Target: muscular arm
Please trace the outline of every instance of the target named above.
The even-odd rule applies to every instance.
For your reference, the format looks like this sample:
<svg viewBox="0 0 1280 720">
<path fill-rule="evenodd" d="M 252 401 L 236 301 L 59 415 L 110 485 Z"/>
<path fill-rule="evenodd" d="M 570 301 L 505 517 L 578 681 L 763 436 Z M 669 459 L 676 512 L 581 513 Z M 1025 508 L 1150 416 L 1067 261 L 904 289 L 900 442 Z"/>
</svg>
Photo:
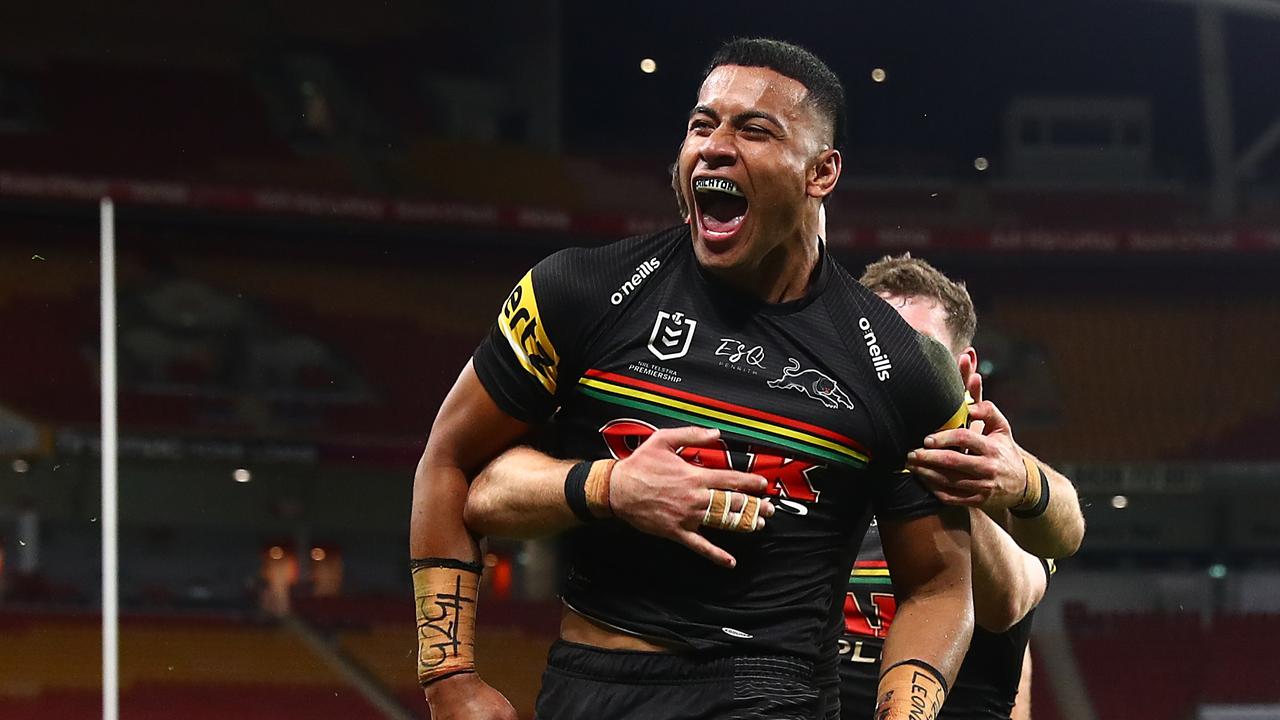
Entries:
<svg viewBox="0 0 1280 720">
<path fill-rule="evenodd" d="M 564 493 L 565 476 L 576 461 L 555 459 L 529 447 L 522 446 L 508 450 L 488 465 L 474 481 L 466 498 L 464 517 L 468 528 L 479 534 L 525 539 L 553 534 L 581 522 L 566 503 Z"/>
<path fill-rule="evenodd" d="M 1072 555 L 1080 546 L 1084 533 L 1084 521 L 1075 489 L 1070 480 L 1043 462 L 1036 460 L 1049 483 L 1049 504 L 1043 514 L 1033 518 L 1016 518 L 1007 511 L 1022 500 L 1027 483 L 1027 473 L 1022 457 L 1035 458 L 1015 443 L 1008 421 L 992 402 L 984 401 L 971 406 L 970 418 L 981 430 L 962 428 L 935 433 L 925 439 L 925 447 L 910 453 L 907 465 L 944 503 L 983 509 L 1005 529 L 1023 549 L 1039 557 L 1055 559 Z"/>
<path fill-rule="evenodd" d="M 476 538 L 467 531 L 463 521 L 463 512 L 469 477 L 491 458 L 516 441 L 527 432 L 528 426 L 506 414 L 493 403 L 468 362 L 441 406 L 415 474 L 410 527 L 410 558 L 446 558 L 471 563 L 479 563 L 480 555 Z M 425 692 L 434 717 L 444 720 L 453 718 L 514 719 L 515 712 L 502 696 L 471 673 L 462 673 L 438 680 L 426 686 Z"/>
<path fill-rule="evenodd" d="M 883 697 L 892 667 L 904 661 L 922 661 L 940 672 L 950 688 L 970 641 L 974 622 L 971 573 L 969 518 L 968 512 L 957 508 L 946 508 L 941 513 L 903 521 L 881 521 L 880 527 L 883 546 L 899 601 L 897 611 L 883 650 L 881 666 L 885 675 L 878 693 L 883 707 Z M 908 715 L 889 714 L 889 720 Z"/>
<path fill-rule="evenodd" d="M 711 488 L 731 491 L 730 510 L 739 511 L 746 501 L 745 493 L 762 496 L 768 485 L 763 477 L 737 471 L 703 468 L 685 461 L 678 453 L 681 448 L 708 445 L 718 441 L 719 431 L 695 427 L 660 429 L 644 441 L 631 455 L 617 462 L 610 473 L 609 504 L 614 516 L 641 531 L 679 542 L 720 565 L 732 568 L 737 560 L 697 532 L 708 504 Z M 565 497 L 565 476 L 576 461 L 555 459 L 529 447 L 514 447 L 486 466 L 475 480 L 465 501 L 465 521 L 472 532 L 502 537 L 529 538 L 553 534 L 581 522 L 569 507 Z M 761 529 L 775 510 L 769 500 L 762 500 L 755 530 Z"/>
<path fill-rule="evenodd" d="M 974 612 L 976 624 L 991 632 L 1003 633 L 1024 617 L 1043 599 L 1047 584 L 1046 575 L 1039 559 L 1021 549 L 1013 538 L 981 511 L 970 511 L 971 519 Z"/>
<path fill-rule="evenodd" d="M 410 557 L 446 557 L 475 563 L 480 559 L 477 541 L 467 530 L 462 517 L 470 478 L 489 461 L 528 432 L 530 426 L 504 413 L 493 401 L 468 363 L 441 405 L 415 475 L 410 530 Z"/>
<path fill-rule="evenodd" d="M 1074 484 L 1065 476 L 1024 449 L 1019 448 L 1022 453 L 1034 460 L 1045 473 L 1049 485 L 1050 499 L 1044 515 L 1034 518 L 1023 519 L 1003 511 L 1002 523 L 1020 547 L 1041 557 L 1057 559 L 1073 555 L 1081 545 L 1085 531 L 1085 523 Z"/>
</svg>

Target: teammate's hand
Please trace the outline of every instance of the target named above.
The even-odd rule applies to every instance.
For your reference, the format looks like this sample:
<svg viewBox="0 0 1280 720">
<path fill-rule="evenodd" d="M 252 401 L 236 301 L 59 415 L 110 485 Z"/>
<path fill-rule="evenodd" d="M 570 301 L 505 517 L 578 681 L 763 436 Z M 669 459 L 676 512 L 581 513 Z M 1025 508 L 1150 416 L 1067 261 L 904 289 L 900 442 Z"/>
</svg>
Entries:
<svg viewBox="0 0 1280 720">
<path fill-rule="evenodd" d="M 631 455 L 615 464 L 610 479 L 609 501 L 614 514 L 640 531 L 679 542 L 721 566 L 733 568 L 737 560 L 697 532 L 709 507 L 712 489 L 733 491 L 730 511 L 739 512 L 746 500 L 745 494 L 763 496 L 769 484 L 762 476 L 730 470 L 705 468 L 687 462 L 677 453 L 683 447 L 705 447 L 719 440 L 719 430 L 692 427 L 659 430 L 646 439 Z M 760 514 L 755 530 L 763 528 L 766 518 L 773 515 L 775 507 L 766 499 L 761 501 Z"/>
<path fill-rule="evenodd" d="M 925 438 L 925 447 L 909 453 L 906 467 L 924 482 L 943 503 L 994 510 L 1016 506 L 1023 498 L 1027 483 L 1026 470 L 1020 450 L 1014 441 L 1008 421 L 992 401 L 981 401 L 970 407 L 971 427 L 937 432 Z"/>
<path fill-rule="evenodd" d="M 518 720 L 518 715 L 513 707 L 502 694 L 486 683 L 474 672 L 455 675 L 433 682 L 424 689 L 432 720 Z"/>
</svg>

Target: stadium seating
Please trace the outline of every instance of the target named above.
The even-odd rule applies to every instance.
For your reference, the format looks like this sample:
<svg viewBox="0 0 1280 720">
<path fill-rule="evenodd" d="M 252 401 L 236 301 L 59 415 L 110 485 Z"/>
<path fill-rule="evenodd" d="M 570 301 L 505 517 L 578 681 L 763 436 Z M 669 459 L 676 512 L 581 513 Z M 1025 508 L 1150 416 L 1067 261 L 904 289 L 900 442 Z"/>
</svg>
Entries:
<svg viewBox="0 0 1280 720">
<path fill-rule="evenodd" d="M 99 339 L 96 198 L 112 194 L 119 209 L 120 530 L 121 650 L 124 719 L 379 718 L 379 713 L 288 624 L 240 617 L 266 594 L 320 632 L 338 654 L 421 718 L 428 715 L 415 680 L 404 555 L 414 464 L 439 404 L 515 282 L 535 259 L 566 245 L 592 245 L 676 219 L 668 172 L 675 141 L 616 131 L 661 110 L 672 80 L 695 69 L 672 49 L 603 39 L 633 67 L 643 49 L 664 67 L 628 98 L 644 110 L 595 121 L 568 108 L 595 107 L 573 87 L 579 68 L 625 80 L 610 53 L 577 54 L 570 30 L 583 7 L 538 2 L 496 24 L 480 4 L 379 3 L 341 14 L 296 2 L 243 11 L 207 2 L 197 18 L 177 3 L 23 3 L 0 56 L 0 238 L 9 243 L 0 278 L 0 638 L 0 720 L 99 718 L 99 619 L 87 613 L 97 598 L 99 507 Z M 839 189 L 829 202 L 832 256 L 845 260 L 910 249 L 950 271 L 972 269 L 989 393 L 1010 416 L 1020 443 L 1077 478 L 1090 533 L 1076 560 L 1089 574 L 1049 590 L 1111 607 L 1277 607 L 1275 489 L 1268 482 L 1280 450 L 1269 429 L 1280 423 L 1280 299 L 1271 280 L 1280 264 L 1280 154 L 1264 151 L 1268 73 L 1240 72 L 1253 34 L 1274 29 L 1237 7 L 1207 15 L 1173 10 L 1150 26 L 1165 41 L 1192 27 L 1225 29 L 1234 101 L 1239 172 L 1221 174 L 1222 133 L 1142 87 L 1150 63 L 1131 62 L 1105 73 L 1157 114 L 1135 125 L 1143 163 L 1104 157 L 1091 173 L 1068 158 L 1020 164 L 1017 146 L 1054 138 L 1054 123 L 971 134 L 954 146 L 945 95 L 916 104 L 900 91 L 922 86 L 919 63 L 891 57 L 889 85 L 848 85 L 858 124 Z M 1280 615 L 1069 609 L 1065 619 L 1079 673 L 1100 720 L 1189 720 L 1203 703 L 1280 703 L 1271 657 L 1280 638 Z M 509 598 L 551 593 L 550 550 L 497 543 L 480 613 L 479 670 L 528 718 L 561 606 Z M 1021 36 L 1005 35 L 1000 62 L 976 69 L 1011 76 L 1020 93 L 1086 91 L 1097 71 L 1035 79 L 1015 61 Z M 1034 664 L 1036 720 L 1063 720 L 1044 662 Z M 1002 83 L 952 84 L 970 121 Z M 1159 63 L 1164 85 L 1184 87 L 1189 65 Z M 920 141 L 876 130 L 890 121 Z M 1091 53 L 1106 67 L 1115 53 Z"/>
<path fill-rule="evenodd" d="M 336 357 L 354 384 L 352 391 L 333 401 L 325 400 L 332 378 L 324 366 L 301 366 L 291 380 L 303 396 L 309 391 L 321 397 L 297 410 L 282 406 L 278 415 L 300 421 L 293 431 L 311 438 L 388 436 L 412 439 L 415 444 L 425 431 L 437 403 L 452 382 L 514 278 L 501 275 L 472 273 L 433 277 L 414 268 L 306 266 L 291 262 L 269 261 L 251 264 L 209 258 L 186 261 L 172 278 L 192 282 L 224 297 L 247 297 L 254 322 L 275 325 L 277 335 L 313 338 Z M 44 249 L 48 244 L 32 243 L 52 257 L 20 268 L 10 264 L 0 271 L 0 320 L 8 335 L 41 352 L 9 352 L 0 359 L 0 403 L 54 427 L 95 423 L 98 414 L 96 357 L 98 300 L 92 253 L 63 247 L 56 254 Z M 140 384 L 131 369 L 127 332 L 137 321 L 122 304 L 121 417 L 125 428 L 134 431 L 182 429 L 225 432 L 260 432 L 236 413 L 236 391 L 216 391 L 208 366 L 179 359 L 164 366 L 165 383 Z M 128 255 L 121 259 L 121 293 L 135 295 L 155 282 Z M 48 231 L 37 226 L 26 230 L 33 239 Z M 147 241 L 135 230 L 130 230 L 130 240 Z"/>
<path fill-rule="evenodd" d="M 1280 691 L 1267 658 L 1280 637 L 1280 616 L 1261 614 L 1219 616 L 1206 624 L 1199 615 L 1190 613 L 1091 612 L 1069 604 L 1066 615 L 1075 657 L 1099 720 L 1122 720 L 1133 717 L 1134 707 L 1142 707 L 1144 720 L 1186 720 L 1198 703 L 1280 703 Z"/>
<path fill-rule="evenodd" d="M 1257 329 L 1280 326 L 1280 303 L 1263 297 L 1141 294 L 1114 291 L 1030 296 L 996 287 L 986 289 L 982 324 L 1017 343 L 1038 376 L 990 377 L 1024 444 L 1053 459 L 1096 462 L 1195 459 L 1274 459 L 1277 446 L 1262 436 L 1280 403 L 1280 356 L 1267 351 L 1268 336 Z M 207 288 L 209 294 L 245 304 L 249 321 L 272 328 L 272 337 L 298 337 L 324 350 L 333 363 L 302 362 L 276 387 L 315 397 L 302 404 L 280 400 L 267 418 L 284 424 L 273 431 L 323 438 L 393 436 L 418 442 L 445 391 L 487 327 L 497 304 L 521 270 L 507 265 L 452 268 L 394 266 L 379 262 L 332 263 L 261 258 L 250 263 L 213 254 L 174 258 L 168 279 Z M 0 402 L 54 424 L 92 423 L 96 415 L 96 277 L 91 254 L 78 250 L 19 269 L 0 269 L 0 323 L 42 353 L 8 353 L 0 359 Z M 129 428 L 182 427 L 223 432 L 261 432 L 265 428 L 242 415 L 235 392 L 189 392 L 213 380 L 219 355 L 172 360 L 165 373 L 180 392 L 159 392 L 131 383 L 130 365 L 122 366 L 122 419 Z M 125 255 L 120 278 L 123 292 L 134 295 L 156 283 L 156 274 Z M 1023 402 L 1033 391 L 1053 397 L 1049 411 Z M 49 229 L 33 222 L 16 230 L 38 238 Z M 131 240 L 145 240 L 155 229 L 130 227 Z M 228 242 L 253 242 L 252 235 L 227 230 Z"/>
<path fill-rule="evenodd" d="M 1255 613 L 1220 617 L 1214 621 L 1208 644 L 1208 656 L 1200 666 L 1205 671 L 1201 700 L 1206 702 L 1229 703 L 1280 703 L 1280 690 L 1277 686 L 1274 665 L 1270 659 L 1280 638 L 1280 615 Z"/>
<path fill-rule="evenodd" d="M 301 720 L 319 717 L 340 717 L 355 720 L 380 720 L 381 714 L 289 632 L 274 625 L 257 625 L 226 618 L 194 618 L 155 616 L 122 619 L 120 638 L 121 716 L 135 720 L 168 720 L 175 717 L 209 720 L 237 717 L 246 720 Z M 10 720 L 90 720 L 101 717 L 100 620 L 95 616 L 0 613 L 5 642 L 0 644 L 0 716 Z"/>
<path fill-rule="evenodd" d="M 1192 457 L 1230 439 L 1239 428 L 1274 411 L 1280 389 L 1273 379 L 1280 375 L 1280 356 L 1262 350 L 1268 339 L 1255 329 L 1280 325 L 1280 305 L 1271 300 L 1154 297 L 1110 293 L 1102 297 L 996 297 L 983 321 L 1043 347 L 1062 403 L 1062 418 L 1049 426 L 1020 428 L 1020 440 L 1049 457 L 1096 461 L 1144 461 Z M 1252 448 L 1255 453 L 1275 452 L 1274 442 Z"/>
<path fill-rule="evenodd" d="M 1204 637 L 1198 616 L 1184 613 L 1166 616 L 1133 613 L 1101 614 L 1075 613 L 1068 617 L 1074 654 L 1099 720 L 1123 720 L 1131 718 L 1134 707 L 1143 707 L 1143 717 L 1149 720 L 1183 720 L 1194 702 L 1198 678 L 1198 662 L 1169 663 L 1170 658 L 1198 656 L 1204 649 Z M 1121 679 L 1114 670 L 1120 666 L 1126 669 Z M 1094 662 L 1099 658 L 1107 658 L 1106 662 Z"/>
<path fill-rule="evenodd" d="M 52 63 L 36 72 L 30 83 L 40 90 L 40 104 L 46 115 L 38 132 L 0 136 L 0 152 L 8 169 L 44 170 L 112 175 L 127 167 L 135 176 L 159 178 L 211 177 L 222 158 L 251 157 L 280 160 L 290 157 L 290 150 L 273 134 L 262 103 L 244 74 L 157 66 L 103 65 L 69 61 Z"/>
<path fill-rule="evenodd" d="M 223 617 L 133 616 L 123 619 L 121 634 L 121 699 L 124 716 L 146 720 L 176 717 L 202 720 L 234 716 L 249 719 L 335 717 L 373 720 L 381 716 L 297 638 L 282 628 Z M 1134 707 L 1143 707 L 1143 720 L 1185 720 L 1198 703 L 1277 703 L 1280 696 L 1265 658 L 1280 636 L 1280 614 L 1225 615 L 1204 625 L 1200 616 L 1192 613 L 1094 612 L 1069 605 L 1066 614 L 1074 655 L 1099 720 L 1130 718 Z M 100 628 L 97 616 L 9 611 L 0 614 L 0 718 L 22 720 L 53 717 L 72 720 L 100 717 L 100 677 L 97 663 L 82 661 L 100 655 Z M 339 648 L 421 718 L 429 717 L 412 673 L 413 641 L 404 619 L 409 610 L 403 599 L 371 598 L 311 599 L 298 606 L 306 619 L 335 637 Z M 491 603 L 484 614 L 477 661 L 486 679 L 505 693 L 525 718 L 530 716 L 547 648 L 554 635 L 554 608 L 546 604 Z M 1033 708 L 1039 720 L 1060 719 L 1043 660 L 1033 670 Z"/>
</svg>

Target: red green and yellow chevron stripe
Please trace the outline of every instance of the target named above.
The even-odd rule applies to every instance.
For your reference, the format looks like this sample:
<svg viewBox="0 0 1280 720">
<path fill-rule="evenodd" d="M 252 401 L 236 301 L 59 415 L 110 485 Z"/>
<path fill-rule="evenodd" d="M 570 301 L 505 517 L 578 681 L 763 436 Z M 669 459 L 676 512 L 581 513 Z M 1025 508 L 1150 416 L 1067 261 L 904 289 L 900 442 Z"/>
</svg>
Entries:
<svg viewBox="0 0 1280 720">
<path fill-rule="evenodd" d="M 765 411 L 747 407 L 617 374 L 591 369 L 579 379 L 579 390 L 590 397 L 619 406 L 642 410 L 691 424 L 719 429 L 857 468 L 864 467 L 870 460 L 867 450 L 853 439 L 825 428 Z"/>
<path fill-rule="evenodd" d="M 857 561 L 849 578 L 849 585 L 891 585 L 891 579 L 887 563 L 882 561 Z"/>
</svg>

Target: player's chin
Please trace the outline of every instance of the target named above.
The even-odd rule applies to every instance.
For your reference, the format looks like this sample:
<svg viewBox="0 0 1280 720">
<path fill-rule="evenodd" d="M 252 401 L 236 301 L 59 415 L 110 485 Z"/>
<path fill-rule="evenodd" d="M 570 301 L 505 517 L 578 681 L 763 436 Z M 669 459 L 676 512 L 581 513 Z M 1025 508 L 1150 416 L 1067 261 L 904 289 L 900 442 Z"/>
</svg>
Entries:
<svg viewBox="0 0 1280 720">
<path fill-rule="evenodd" d="M 722 227 L 715 229 L 708 228 L 699 218 L 695 218 L 693 235 L 698 257 L 704 267 L 713 268 L 726 268 L 735 266 L 740 260 L 749 244 L 753 229 L 749 212 L 733 227 L 727 230 Z"/>
</svg>

